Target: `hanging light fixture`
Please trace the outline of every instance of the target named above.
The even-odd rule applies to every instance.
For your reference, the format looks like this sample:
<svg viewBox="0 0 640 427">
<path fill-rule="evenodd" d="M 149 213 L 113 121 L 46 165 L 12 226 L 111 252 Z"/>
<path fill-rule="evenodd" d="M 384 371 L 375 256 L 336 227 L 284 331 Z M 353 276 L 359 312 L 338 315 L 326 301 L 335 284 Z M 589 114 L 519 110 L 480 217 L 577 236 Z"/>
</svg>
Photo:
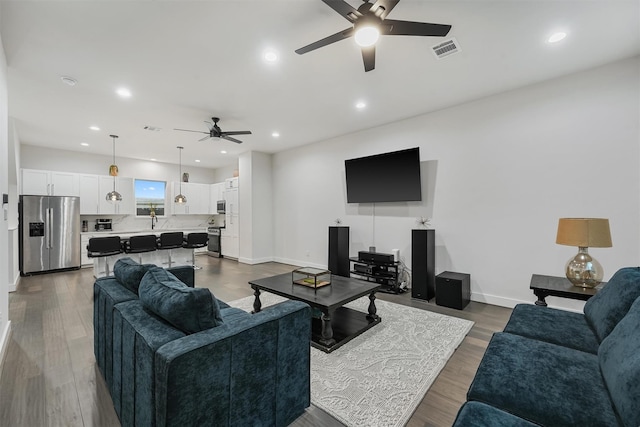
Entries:
<svg viewBox="0 0 640 427">
<path fill-rule="evenodd" d="M 116 135 L 110 135 L 113 139 L 113 163 L 111 166 L 110 164 L 109 173 L 113 178 L 113 191 L 108 192 L 106 196 L 106 200 L 112 203 L 116 203 L 122 201 L 122 195 L 116 191 L 116 177 L 118 173 L 118 168 L 115 164 L 115 139 L 119 137 Z"/>
<path fill-rule="evenodd" d="M 179 194 L 175 197 L 174 202 L 178 204 L 183 204 L 187 202 L 186 196 L 183 195 L 181 189 L 182 178 L 181 165 L 181 152 L 183 149 L 182 145 L 177 147 L 180 151 L 179 164 L 179 191 L 180 189 Z"/>
</svg>

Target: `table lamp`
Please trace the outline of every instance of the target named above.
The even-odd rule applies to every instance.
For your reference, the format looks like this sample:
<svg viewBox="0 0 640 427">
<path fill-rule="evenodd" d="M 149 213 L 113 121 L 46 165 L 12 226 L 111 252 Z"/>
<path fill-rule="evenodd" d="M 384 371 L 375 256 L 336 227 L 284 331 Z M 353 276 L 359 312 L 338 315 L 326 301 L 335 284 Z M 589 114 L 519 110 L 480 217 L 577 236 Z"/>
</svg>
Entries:
<svg viewBox="0 0 640 427">
<path fill-rule="evenodd" d="M 565 270 L 566 276 L 573 285 L 583 287 L 592 288 L 601 283 L 604 276 L 601 264 L 588 254 L 588 247 L 612 247 L 612 244 L 608 219 L 598 218 L 559 218 L 556 243 L 571 246 L 577 246 L 579 249 L 577 254 L 567 262 Z"/>
</svg>

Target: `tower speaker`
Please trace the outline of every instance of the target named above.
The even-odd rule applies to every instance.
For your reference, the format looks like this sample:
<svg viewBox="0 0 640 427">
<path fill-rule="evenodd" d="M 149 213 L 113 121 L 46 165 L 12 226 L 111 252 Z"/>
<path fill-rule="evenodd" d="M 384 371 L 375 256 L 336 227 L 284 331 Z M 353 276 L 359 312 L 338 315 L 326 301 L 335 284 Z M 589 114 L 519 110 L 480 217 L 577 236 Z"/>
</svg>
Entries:
<svg viewBox="0 0 640 427">
<path fill-rule="evenodd" d="M 435 297 L 435 230 L 431 229 L 414 229 L 412 232 L 412 252 L 411 256 L 412 264 L 412 281 L 411 286 L 412 294 L 412 298 L 427 300 L 427 301 Z"/>
<path fill-rule="evenodd" d="M 349 226 L 329 226 L 328 253 L 328 268 L 333 274 L 345 277 L 350 277 L 349 244 Z"/>
</svg>

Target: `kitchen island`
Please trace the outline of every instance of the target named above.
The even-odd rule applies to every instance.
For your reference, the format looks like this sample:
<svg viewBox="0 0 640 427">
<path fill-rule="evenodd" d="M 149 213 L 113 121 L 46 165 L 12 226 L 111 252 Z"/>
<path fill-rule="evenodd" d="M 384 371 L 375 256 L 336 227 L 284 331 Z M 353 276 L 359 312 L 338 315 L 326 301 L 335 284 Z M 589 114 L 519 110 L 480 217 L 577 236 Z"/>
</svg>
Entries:
<svg viewBox="0 0 640 427">
<path fill-rule="evenodd" d="M 81 262 L 83 267 L 88 267 L 93 266 L 95 278 L 104 276 L 105 266 L 107 259 L 111 268 L 119 258 L 130 257 L 137 260 L 139 254 L 131 254 L 123 253 L 107 257 L 89 258 L 87 254 L 87 246 L 90 238 L 119 236 L 123 241 L 133 236 L 149 235 L 151 234 L 159 237 L 161 233 L 174 232 L 183 232 L 185 236 L 190 233 L 207 231 L 205 227 L 198 228 L 160 229 L 109 231 L 94 231 L 81 233 L 81 249 L 82 257 Z M 206 253 L 206 247 L 199 249 L 194 249 L 178 248 L 169 250 L 163 249 L 145 253 L 143 255 L 143 263 L 149 263 L 164 267 L 168 267 L 169 259 L 169 251 L 171 251 L 171 258 L 172 266 L 188 265 L 192 265 L 193 253 Z"/>
</svg>

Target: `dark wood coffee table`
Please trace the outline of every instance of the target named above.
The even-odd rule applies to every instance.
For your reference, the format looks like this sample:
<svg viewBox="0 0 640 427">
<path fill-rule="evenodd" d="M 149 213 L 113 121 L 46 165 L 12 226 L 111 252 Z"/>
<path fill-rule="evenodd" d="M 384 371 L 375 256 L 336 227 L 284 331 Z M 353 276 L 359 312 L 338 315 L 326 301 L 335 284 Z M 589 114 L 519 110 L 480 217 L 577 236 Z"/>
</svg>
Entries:
<svg viewBox="0 0 640 427">
<path fill-rule="evenodd" d="M 248 282 L 255 291 L 254 312 L 260 312 L 262 305 L 260 299 L 260 291 L 266 291 L 289 299 L 303 301 L 321 313 L 319 317 L 315 315 L 312 321 L 312 345 L 328 354 L 382 321 L 377 314 L 375 303 L 375 292 L 380 289 L 380 284 L 339 276 L 332 276 L 330 285 L 315 289 L 293 283 L 291 272 L 266 278 L 253 280 Z M 369 296 L 368 314 L 344 307 L 347 303 L 367 295 Z"/>
</svg>

